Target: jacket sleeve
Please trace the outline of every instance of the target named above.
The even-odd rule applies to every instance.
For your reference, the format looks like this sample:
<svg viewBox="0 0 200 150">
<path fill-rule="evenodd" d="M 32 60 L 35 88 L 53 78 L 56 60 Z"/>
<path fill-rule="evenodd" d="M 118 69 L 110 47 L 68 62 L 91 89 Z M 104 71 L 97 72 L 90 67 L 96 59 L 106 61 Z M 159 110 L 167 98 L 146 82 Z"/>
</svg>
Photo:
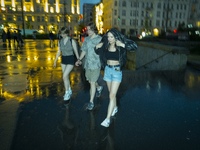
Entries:
<svg viewBox="0 0 200 150">
<path fill-rule="evenodd" d="M 137 49 L 137 45 L 136 42 L 133 41 L 129 39 L 126 39 L 125 42 L 125 49 L 131 52 L 133 52 Z"/>
<path fill-rule="evenodd" d="M 96 54 L 99 55 L 101 55 L 104 47 L 105 47 L 103 43 L 103 46 L 102 47 L 97 49 L 95 45 L 95 48 L 94 49 Z"/>
</svg>

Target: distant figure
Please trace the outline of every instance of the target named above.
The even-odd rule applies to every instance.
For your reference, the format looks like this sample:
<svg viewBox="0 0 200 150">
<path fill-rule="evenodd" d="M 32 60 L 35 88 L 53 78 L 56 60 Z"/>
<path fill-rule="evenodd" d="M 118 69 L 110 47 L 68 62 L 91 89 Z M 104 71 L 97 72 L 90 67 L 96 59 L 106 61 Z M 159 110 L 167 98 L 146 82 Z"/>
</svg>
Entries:
<svg viewBox="0 0 200 150">
<path fill-rule="evenodd" d="M 8 28 L 7 34 L 7 38 L 9 42 L 9 46 L 10 45 L 11 35 L 9 30 Z"/>
<path fill-rule="evenodd" d="M 33 40 L 36 40 L 36 32 L 34 30 L 33 35 Z"/>
<path fill-rule="evenodd" d="M 49 34 L 50 44 L 50 48 L 51 46 L 52 43 L 51 42 L 53 39 L 53 34 L 51 30 Z"/>
<path fill-rule="evenodd" d="M 5 31 L 3 30 L 2 36 L 3 42 L 6 42 L 6 39 L 7 35 Z"/>
<path fill-rule="evenodd" d="M 21 31 L 18 31 L 18 46 L 20 41 L 21 42 L 20 45 L 21 46 L 23 42 L 22 38 Z"/>
<path fill-rule="evenodd" d="M 18 37 L 16 31 L 14 31 L 14 45 L 16 40 L 17 44 L 18 42 Z"/>
</svg>

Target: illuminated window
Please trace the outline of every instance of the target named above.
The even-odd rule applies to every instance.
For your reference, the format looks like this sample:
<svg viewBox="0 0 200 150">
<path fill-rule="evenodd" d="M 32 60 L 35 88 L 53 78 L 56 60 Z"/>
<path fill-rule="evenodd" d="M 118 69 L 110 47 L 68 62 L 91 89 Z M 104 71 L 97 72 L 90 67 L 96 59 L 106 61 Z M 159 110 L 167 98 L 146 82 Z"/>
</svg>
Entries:
<svg viewBox="0 0 200 150">
<path fill-rule="evenodd" d="M 17 11 L 21 11 L 21 6 L 19 5 L 16 6 Z"/>
<path fill-rule="evenodd" d="M 26 5 L 26 11 L 29 11 L 27 12 L 31 11 L 31 5 Z"/>
<path fill-rule="evenodd" d="M 53 13 L 54 13 L 54 8 L 52 7 L 50 7 L 50 12 Z"/>
</svg>

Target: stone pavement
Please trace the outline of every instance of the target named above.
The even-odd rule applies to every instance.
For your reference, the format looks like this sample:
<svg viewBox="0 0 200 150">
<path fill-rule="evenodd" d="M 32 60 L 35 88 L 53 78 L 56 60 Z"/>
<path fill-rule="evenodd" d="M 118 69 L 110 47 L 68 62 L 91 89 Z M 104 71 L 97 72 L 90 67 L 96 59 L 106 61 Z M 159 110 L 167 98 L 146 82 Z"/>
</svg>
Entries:
<svg viewBox="0 0 200 150">
<path fill-rule="evenodd" d="M 41 40 L 34 41 L 30 40 L 25 42 L 24 48 L 17 49 L 13 46 L 5 48 L 0 44 L 0 121 L 0 150 L 41 150 L 45 149 L 50 150 L 63 150 L 67 149 L 82 150 L 102 150 L 106 149 L 111 150 L 125 150 L 147 150 L 151 149 L 160 150 L 199 150 L 200 130 L 200 95 L 199 91 L 200 87 L 200 71 L 189 67 L 182 71 L 139 71 L 123 70 L 123 80 L 120 86 L 117 97 L 119 111 L 113 119 L 112 125 L 108 128 L 103 128 L 100 124 L 106 117 L 108 102 L 108 92 L 106 84 L 102 79 L 103 75 L 103 70 L 99 79 L 99 83 L 104 87 L 101 97 L 95 99 L 95 109 L 92 111 L 85 111 L 85 105 L 89 100 L 89 85 L 85 78 L 82 67 L 75 67 L 70 75 L 70 79 L 73 92 L 73 96 L 69 102 L 63 102 L 64 87 L 62 80 L 62 72 L 58 60 L 58 66 L 55 70 L 52 67 L 56 52 L 57 47 L 50 48 L 49 41 Z"/>
</svg>

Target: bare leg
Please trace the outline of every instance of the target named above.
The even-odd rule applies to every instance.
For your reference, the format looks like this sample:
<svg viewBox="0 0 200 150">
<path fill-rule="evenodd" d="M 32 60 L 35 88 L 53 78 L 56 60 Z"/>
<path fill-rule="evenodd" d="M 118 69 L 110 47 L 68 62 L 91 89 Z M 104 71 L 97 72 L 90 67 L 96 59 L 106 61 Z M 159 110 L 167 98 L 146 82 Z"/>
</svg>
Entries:
<svg viewBox="0 0 200 150">
<path fill-rule="evenodd" d="M 114 107 L 116 107 L 116 96 L 118 89 L 120 85 L 120 82 L 113 81 L 111 82 L 107 82 L 107 84 L 109 91 L 109 96 L 110 100 L 108 108 L 107 117 L 107 119 L 110 119 L 111 115 L 113 111 Z"/>
<path fill-rule="evenodd" d="M 73 65 L 69 65 L 61 64 L 61 66 L 63 74 L 63 78 L 65 89 L 65 91 L 68 91 L 70 86 L 70 84 L 69 75 L 72 70 L 74 66 Z"/>
<path fill-rule="evenodd" d="M 93 102 L 96 90 L 96 86 L 95 83 L 97 82 L 90 82 L 90 102 Z"/>
</svg>

